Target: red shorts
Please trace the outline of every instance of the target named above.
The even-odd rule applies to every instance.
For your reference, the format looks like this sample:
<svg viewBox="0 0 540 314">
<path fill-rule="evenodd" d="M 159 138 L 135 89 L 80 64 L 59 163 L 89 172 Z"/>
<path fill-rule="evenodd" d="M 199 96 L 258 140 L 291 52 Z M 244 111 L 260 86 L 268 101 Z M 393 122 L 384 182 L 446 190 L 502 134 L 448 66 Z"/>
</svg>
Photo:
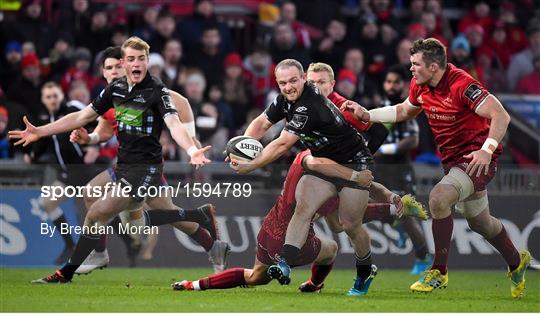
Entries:
<svg viewBox="0 0 540 314">
<path fill-rule="evenodd" d="M 284 242 L 282 241 L 276 240 L 269 236 L 265 230 L 261 228 L 257 237 L 257 247 L 256 256 L 259 261 L 266 265 L 274 265 L 279 261 L 280 255 Z M 309 235 L 304 245 L 301 249 L 297 258 L 292 261 L 287 261 L 291 267 L 307 265 L 313 263 L 321 250 L 321 242 L 319 238 L 313 235 Z"/>
<path fill-rule="evenodd" d="M 489 166 L 488 174 L 486 175 L 482 172 L 478 177 L 474 174 L 473 176 L 469 176 L 473 183 L 474 189 L 476 192 L 485 190 L 488 183 L 492 180 L 496 173 L 497 169 L 497 161 L 492 161 Z M 464 163 L 452 164 L 448 163 L 443 165 L 444 173 L 447 174 L 451 168 L 455 167 L 459 168 L 465 172 L 467 168 L 468 163 Z"/>
</svg>

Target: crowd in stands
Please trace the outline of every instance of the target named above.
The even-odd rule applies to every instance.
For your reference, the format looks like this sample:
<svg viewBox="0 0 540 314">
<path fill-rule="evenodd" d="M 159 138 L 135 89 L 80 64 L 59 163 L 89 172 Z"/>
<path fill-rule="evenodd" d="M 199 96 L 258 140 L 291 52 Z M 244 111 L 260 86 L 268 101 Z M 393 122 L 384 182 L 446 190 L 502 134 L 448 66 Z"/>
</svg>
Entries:
<svg viewBox="0 0 540 314">
<path fill-rule="evenodd" d="M 274 71 L 275 64 L 285 58 L 296 58 L 307 68 L 310 62 L 325 62 L 333 67 L 336 77 L 336 89 L 340 94 L 369 108 L 379 105 L 383 99 L 382 82 L 386 69 L 399 63 L 409 74 L 409 50 L 413 41 L 420 38 L 435 37 L 447 45 L 449 61 L 468 72 L 494 93 L 540 94 L 540 20 L 534 0 L 491 1 L 450 1 L 455 7 L 445 8 L 447 1 L 429 0 L 391 1 L 387 0 L 259 1 L 255 10 L 232 14 L 217 0 L 179 1 L 140 1 L 130 6 L 124 2 L 76 0 L 68 1 L 50 1 L 28 0 L 15 12 L 4 11 L 0 25 L 0 47 L 3 54 L 0 59 L 0 158 L 12 158 L 16 152 L 6 139 L 7 129 L 24 128 L 21 117 L 26 114 L 31 121 L 38 121 L 40 112 L 45 110 L 40 98 L 41 86 L 47 81 L 59 82 L 64 92 L 66 101 L 76 101 L 87 104 L 106 86 L 100 72 L 100 52 L 109 46 L 119 45 L 130 36 L 135 35 L 147 41 L 151 47 L 148 66 L 151 74 L 158 77 L 171 89 L 179 92 L 189 99 L 195 116 L 198 135 L 202 143 L 214 145 L 213 159 L 222 160 L 220 153 L 227 139 L 240 133 L 252 117 L 261 112 L 277 93 Z M 181 155 L 168 134 L 163 134 L 166 159 L 179 160 Z M 462 12 L 457 16 L 444 12 Z"/>
</svg>

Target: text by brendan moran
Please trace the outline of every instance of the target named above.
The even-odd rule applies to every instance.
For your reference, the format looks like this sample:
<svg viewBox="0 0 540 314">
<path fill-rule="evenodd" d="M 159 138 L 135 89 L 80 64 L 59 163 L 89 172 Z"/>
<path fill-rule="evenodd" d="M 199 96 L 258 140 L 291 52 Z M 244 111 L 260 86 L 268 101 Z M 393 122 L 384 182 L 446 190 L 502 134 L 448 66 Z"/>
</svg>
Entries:
<svg viewBox="0 0 540 314">
<path fill-rule="evenodd" d="M 61 223 L 60 227 L 58 231 L 56 226 L 52 226 L 46 223 L 41 223 L 40 230 L 41 235 L 47 235 L 52 238 L 57 231 L 62 235 L 67 234 L 82 234 L 107 235 L 115 233 L 132 235 L 143 234 L 147 235 L 150 234 L 158 234 L 160 229 L 156 226 L 137 226 L 118 223 L 118 232 L 114 232 L 114 228 L 110 225 L 104 226 L 99 226 L 95 225 L 91 226 L 72 226 L 67 223 Z"/>
</svg>

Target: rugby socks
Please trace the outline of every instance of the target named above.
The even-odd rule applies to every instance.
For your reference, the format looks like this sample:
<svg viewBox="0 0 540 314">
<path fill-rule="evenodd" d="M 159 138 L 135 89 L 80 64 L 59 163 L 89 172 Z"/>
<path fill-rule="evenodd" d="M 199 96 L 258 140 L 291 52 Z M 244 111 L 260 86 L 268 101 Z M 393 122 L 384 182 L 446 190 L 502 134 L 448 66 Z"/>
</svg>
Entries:
<svg viewBox="0 0 540 314">
<path fill-rule="evenodd" d="M 432 231 L 434 240 L 435 254 L 432 269 L 437 269 L 443 274 L 447 274 L 447 264 L 453 229 L 453 218 L 451 214 L 448 217 L 440 219 L 433 219 L 432 224 Z"/>
<path fill-rule="evenodd" d="M 280 254 L 282 259 L 283 259 L 288 263 L 295 260 L 298 256 L 300 251 L 300 248 L 298 248 L 292 245 L 288 244 L 284 244 L 282 248 L 281 254 Z"/>
<path fill-rule="evenodd" d="M 96 245 L 95 251 L 98 252 L 103 252 L 106 248 L 107 239 L 107 235 L 106 234 L 102 234 L 100 237 L 100 238 Z"/>
<path fill-rule="evenodd" d="M 370 250 L 367 254 L 362 257 L 360 257 L 355 253 L 356 264 L 357 276 L 358 277 L 365 279 L 371 274 L 371 269 L 372 263 L 371 252 Z"/>
<path fill-rule="evenodd" d="M 510 271 L 514 270 L 519 266 L 520 262 L 520 256 L 514 245 L 508 235 L 503 224 L 501 232 L 492 238 L 487 240 L 490 244 L 498 250 L 505 260 L 508 265 Z"/>
<path fill-rule="evenodd" d="M 386 203 L 369 203 L 364 214 L 363 219 L 363 224 L 371 221 L 387 221 L 392 219 L 390 207 L 394 205 Z"/>
<path fill-rule="evenodd" d="M 58 207 L 48 214 L 49 219 L 52 221 L 56 228 L 56 230 L 61 230 L 63 224 L 67 225 L 67 221 L 63 212 L 61 208 Z M 67 247 L 73 247 L 74 243 L 71 237 L 70 233 L 66 232 L 67 233 L 60 233 L 63 239 L 66 246 Z"/>
<path fill-rule="evenodd" d="M 411 240 L 414 248 L 416 257 L 421 260 L 425 259 L 428 253 L 428 250 L 423 231 L 416 217 L 406 217 L 401 219 L 402 224 L 407 234 Z"/>
<path fill-rule="evenodd" d="M 189 235 L 190 238 L 196 242 L 205 249 L 206 252 L 210 251 L 213 245 L 214 241 L 211 236 L 208 230 L 199 226 L 198 228 L 193 234 Z"/>
<path fill-rule="evenodd" d="M 310 280 L 314 285 L 318 286 L 322 284 L 326 278 L 333 268 L 334 262 L 330 263 L 332 264 L 326 265 L 318 265 L 314 263 L 311 266 L 311 276 Z"/>
<path fill-rule="evenodd" d="M 75 271 L 95 248 L 100 238 L 100 235 L 90 234 L 81 234 L 79 240 L 71 257 L 69 261 L 60 270 L 65 279 L 71 280 Z"/>
<path fill-rule="evenodd" d="M 427 245 L 424 241 L 424 244 L 420 246 L 417 246 L 413 245 L 414 247 L 416 257 L 420 260 L 424 260 L 428 254 Z"/>
<path fill-rule="evenodd" d="M 151 210 L 144 210 L 144 213 L 147 219 L 145 224 L 148 226 L 158 226 L 173 223 L 180 221 L 184 221 L 203 222 L 207 220 L 207 218 L 204 214 L 199 211 L 195 210 L 175 209 L 153 209 Z"/>
<path fill-rule="evenodd" d="M 205 278 L 200 279 L 192 282 L 194 290 L 221 289 L 226 289 L 241 286 L 245 286 L 246 282 L 244 276 L 244 268 L 232 268 Z"/>
</svg>

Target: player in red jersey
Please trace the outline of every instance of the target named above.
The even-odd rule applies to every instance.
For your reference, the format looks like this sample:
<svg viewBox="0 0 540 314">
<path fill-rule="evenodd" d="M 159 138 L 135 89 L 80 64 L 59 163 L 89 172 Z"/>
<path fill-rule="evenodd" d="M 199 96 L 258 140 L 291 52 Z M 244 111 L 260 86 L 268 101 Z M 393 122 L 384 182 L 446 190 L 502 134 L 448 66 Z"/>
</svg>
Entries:
<svg viewBox="0 0 540 314">
<path fill-rule="evenodd" d="M 511 296 L 516 298 L 521 296 L 525 287 L 525 271 L 530 263 L 531 255 L 526 251 L 518 252 L 501 222 L 490 214 L 489 210 L 486 186 L 496 173 L 497 159 L 503 149 L 501 143 L 511 118 L 496 97 L 491 94 L 478 82 L 465 72 L 451 64 L 447 64 L 445 47 L 436 39 L 430 38 L 423 40 L 417 40 L 411 49 L 411 71 L 413 75 L 408 99 L 398 105 L 365 111 L 361 107 L 346 105 L 361 121 L 382 122 L 398 122 L 411 119 L 424 110 L 442 156 L 443 167 L 446 175 L 432 190 L 429 197 L 429 205 L 433 220 L 432 229 L 435 246 L 435 258 L 431 269 L 419 280 L 409 287 L 412 291 L 430 292 L 437 288 L 446 287 L 448 283 L 447 264 L 453 226 L 451 207 L 455 205 L 456 210 L 465 217 L 471 229 L 480 234 L 501 253 L 508 265 L 508 276 L 511 280 Z"/>
<path fill-rule="evenodd" d="M 203 226 L 193 221 L 180 221 L 171 225 L 188 235 L 205 249 L 216 272 L 224 270 L 229 249 L 228 243 L 218 240 L 217 227 L 213 225 L 209 226 L 209 230 Z M 84 127 L 72 131 L 70 141 L 82 144 L 95 144 L 106 142 L 116 134 L 118 127 L 115 115 L 115 109 L 111 108 L 103 115 L 94 131 L 90 135 Z M 126 75 L 121 65 L 121 54 L 120 47 L 110 47 L 105 50 L 102 57 L 103 75 L 108 83 Z M 188 100 L 180 94 L 173 91 L 169 91 L 172 101 L 176 108 L 181 122 L 183 123 L 196 146 L 200 148 L 201 146 L 195 136 L 195 128 L 193 114 Z M 102 235 L 99 245 L 86 259 L 75 272 L 79 274 L 87 274 L 94 270 L 108 265 L 109 261 L 108 253 L 106 249 L 106 235 Z M 129 223 L 133 225 L 145 225 L 144 211 L 140 207 L 133 211 L 124 211 L 119 214 L 122 223 Z M 145 200 L 143 207 L 152 209 L 169 208 L 175 207 L 169 194 Z M 140 248 L 140 235 L 136 234 L 128 235 L 119 234 L 122 238 L 135 239 L 134 243 L 127 241 L 128 253 L 130 260 L 130 266 L 134 266 L 134 260 Z M 114 176 L 111 168 L 97 175 L 93 180 L 88 183 L 89 186 L 103 185 L 112 181 Z M 86 209 L 90 207 L 98 198 L 85 195 L 85 201 Z M 166 181 L 163 176 L 162 184 L 167 185 Z M 113 221 L 113 226 L 118 225 L 118 221 Z M 209 211 L 210 215 L 214 215 L 214 211 Z M 215 216 L 210 220 L 215 222 Z"/>
<path fill-rule="evenodd" d="M 216 274 L 193 281 L 183 280 L 172 285 L 174 290 L 193 290 L 224 289 L 243 286 L 265 285 L 273 279 L 268 275 L 268 268 L 279 261 L 281 249 L 285 240 L 285 236 L 289 222 L 294 212 L 296 204 L 295 194 L 297 185 L 304 172 L 302 164 L 305 157 L 311 156 L 309 151 L 304 151 L 296 156 L 289 170 L 281 193 L 273 206 L 263 220 L 261 228 L 257 236 L 257 248 L 254 266 L 250 269 L 240 268 L 232 268 L 220 273 Z M 312 263 L 311 269 L 312 274 L 309 280 L 300 285 L 299 290 L 303 292 L 319 292 L 323 287 L 324 280 L 331 270 L 338 248 L 334 240 L 316 236 L 311 223 L 308 233 L 307 239 L 296 258 L 288 263 L 292 266 L 300 266 Z M 373 182 L 371 191 L 376 200 L 386 202 L 391 201 L 397 208 L 398 212 L 402 211 L 401 199 L 380 184 Z M 367 210 L 363 220 L 367 222 L 380 216 L 389 215 L 390 204 L 373 204 L 371 210 Z M 339 200 L 335 197 L 325 202 L 317 212 L 316 217 L 324 216 L 328 214 L 337 212 Z M 352 175 L 352 169 L 337 165 L 347 171 Z"/>
</svg>

